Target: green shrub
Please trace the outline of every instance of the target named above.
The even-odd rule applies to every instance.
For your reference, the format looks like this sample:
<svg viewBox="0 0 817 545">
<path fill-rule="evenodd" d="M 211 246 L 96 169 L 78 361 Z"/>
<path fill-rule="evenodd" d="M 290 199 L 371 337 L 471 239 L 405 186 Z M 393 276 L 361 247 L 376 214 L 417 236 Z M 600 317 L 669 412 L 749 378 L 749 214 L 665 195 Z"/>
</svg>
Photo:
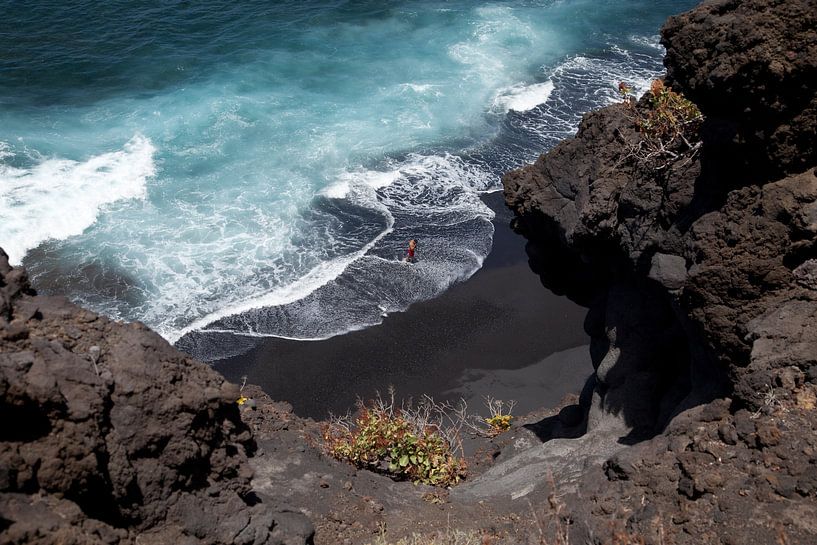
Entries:
<svg viewBox="0 0 817 545">
<path fill-rule="evenodd" d="M 437 486 L 448 486 L 459 482 L 467 474 L 465 461 L 455 456 L 450 442 L 441 432 L 438 426 L 417 423 L 416 415 L 406 410 L 372 403 L 372 406 L 361 405 L 352 423 L 338 419 L 324 426 L 323 433 L 324 446 L 328 454 L 338 459 L 348 461 L 359 467 L 379 471 L 387 467 L 387 472 L 397 478 Z"/>
<path fill-rule="evenodd" d="M 513 416 L 509 414 L 499 415 L 499 414 L 485 419 L 485 421 L 490 427 L 493 433 L 493 435 L 497 435 L 502 432 L 509 430 L 511 426 L 511 421 Z"/>
<path fill-rule="evenodd" d="M 697 133 L 703 117 L 698 107 L 692 102 L 679 93 L 672 91 L 671 87 L 666 87 L 660 79 L 652 82 L 649 98 L 650 109 L 643 115 L 639 116 L 636 123 L 642 134 L 648 138 L 669 141 L 679 137 L 688 137 Z"/>
<path fill-rule="evenodd" d="M 703 116 L 697 106 L 681 94 L 674 91 L 660 80 L 653 80 L 650 91 L 640 101 L 636 101 L 630 86 L 624 82 L 619 83 L 619 91 L 623 99 L 623 103 L 632 116 L 633 121 L 641 137 L 634 143 L 625 141 L 628 147 L 627 152 L 622 159 L 636 158 L 638 162 L 653 170 L 660 170 L 666 168 L 680 160 L 689 161 L 697 154 L 702 144 L 699 134 Z"/>
</svg>

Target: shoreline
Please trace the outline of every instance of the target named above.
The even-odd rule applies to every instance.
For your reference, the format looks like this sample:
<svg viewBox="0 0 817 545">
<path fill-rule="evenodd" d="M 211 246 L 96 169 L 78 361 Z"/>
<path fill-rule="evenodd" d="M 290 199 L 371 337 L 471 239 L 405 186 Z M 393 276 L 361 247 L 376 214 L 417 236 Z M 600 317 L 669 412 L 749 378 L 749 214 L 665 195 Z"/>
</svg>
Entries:
<svg viewBox="0 0 817 545">
<path fill-rule="evenodd" d="M 588 346 L 590 340 L 583 328 L 586 309 L 545 289 L 528 265 L 524 239 L 509 228 L 511 212 L 505 208 L 501 192 L 483 195 L 484 200 L 496 213 L 493 246 L 481 269 L 467 280 L 456 284 L 438 298 L 413 304 L 406 311 L 390 314 L 378 325 L 316 342 L 273 338 L 265 339 L 247 353 L 210 363 L 231 382 L 241 383 L 244 376 L 274 399 L 290 403 L 297 415 L 319 419 L 353 409 L 358 398 L 368 399 L 393 387 L 398 398 L 417 398 L 425 394 L 439 400 L 465 397 L 469 404 L 480 406 L 483 394 L 517 399 L 517 414 L 558 403 L 564 395 L 579 392 L 592 371 Z M 503 396 L 487 391 L 494 386 Z M 547 377 L 559 377 L 551 384 Z M 543 382 L 551 385 L 543 390 Z"/>
</svg>

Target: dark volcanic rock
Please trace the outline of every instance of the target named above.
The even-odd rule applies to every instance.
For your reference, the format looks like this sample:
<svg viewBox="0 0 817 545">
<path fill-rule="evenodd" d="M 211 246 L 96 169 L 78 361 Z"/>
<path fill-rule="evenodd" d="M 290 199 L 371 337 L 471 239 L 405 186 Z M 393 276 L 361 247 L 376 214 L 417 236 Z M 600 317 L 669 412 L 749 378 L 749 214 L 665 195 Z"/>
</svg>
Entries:
<svg viewBox="0 0 817 545">
<path fill-rule="evenodd" d="M 667 50 L 665 62 L 668 81 L 692 99 L 719 129 L 726 131 L 740 148 L 740 160 L 749 175 L 767 177 L 799 172 L 817 163 L 817 98 L 814 87 L 817 76 L 817 0 L 782 1 L 754 0 L 718 0 L 705 2 L 695 10 L 670 18 L 663 29 L 663 44 Z"/>
<path fill-rule="evenodd" d="M 61 298 L 34 296 L 23 269 L 9 267 L 6 255 L 0 249 L 0 435 L 0 541 L 14 543 L 133 543 L 138 536 L 140 543 L 306 543 L 310 537 L 309 524 L 288 514 L 284 518 L 253 496 L 250 484 L 252 473 L 246 457 L 255 449 L 251 433 L 242 421 L 235 403 L 239 390 L 208 367 L 183 355 L 141 324 L 122 325 L 81 309 Z"/>
<path fill-rule="evenodd" d="M 742 367 L 752 360 L 784 357 L 783 353 L 763 355 L 769 350 L 768 341 L 758 339 L 783 336 L 804 343 L 796 360 L 808 357 L 808 343 L 817 341 L 808 331 L 799 331 L 813 320 L 815 291 L 797 285 L 792 273 L 815 248 L 817 240 L 817 178 L 807 172 L 761 186 L 751 186 L 731 192 L 721 208 L 703 216 L 693 225 L 686 238 L 687 252 L 693 264 L 690 268 L 684 299 L 691 314 L 706 332 L 721 359 Z M 788 308 L 786 323 L 777 324 L 770 320 L 752 321 L 771 311 L 776 314 Z"/>
<path fill-rule="evenodd" d="M 793 274 L 797 282 L 805 287 L 812 289 L 817 289 L 817 259 L 809 259 L 794 269 Z"/>
<path fill-rule="evenodd" d="M 516 212 L 516 229 L 528 238 L 532 268 L 548 283 L 568 280 L 554 288 L 591 307 L 586 324 L 597 372 L 587 434 L 612 429 L 611 418 L 622 422 L 622 443 L 660 432 L 654 438 L 618 452 L 600 467 L 588 468 L 568 503 L 585 528 L 574 527 L 575 541 L 606 534 L 611 515 L 625 522 L 621 531 L 653 543 L 817 543 L 816 504 L 811 469 L 817 461 L 817 390 L 813 382 L 817 360 L 817 139 L 817 2 L 810 0 L 769 1 L 708 1 L 690 12 L 670 19 L 663 32 L 669 84 L 697 102 L 706 118 L 692 150 L 658 165 L 637 152 L 642 138 L 634 122 L 650 106 L 647 101 L 612 106 L 585 116 L 575 138 L 567 140 L 529 166 L 504 177 L 506 203 Z M 575 256 L 571 266 L 583 273 L 558 277 L 543 264 L 554 251 Z"/>
<path fill-rule="evenodd" d="M 686 264 L 683 257 L 665 254 L 657 253 L 652 257 L 651 266 L 648 277 L 658 282 L 668 290 L 678 290 L 684 286 L 687 276 Z"/>
</svg>

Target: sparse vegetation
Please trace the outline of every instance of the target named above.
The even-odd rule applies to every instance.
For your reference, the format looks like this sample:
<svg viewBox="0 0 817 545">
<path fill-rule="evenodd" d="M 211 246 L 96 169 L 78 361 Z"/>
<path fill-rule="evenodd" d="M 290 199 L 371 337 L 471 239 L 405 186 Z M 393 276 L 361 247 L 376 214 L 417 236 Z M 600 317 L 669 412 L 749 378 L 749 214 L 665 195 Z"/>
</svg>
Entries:
<svg viewBox="0 0 817 545">
<path fill-rule="evenodd" d="M 438 486 L 451 486 L 466 476 L 466 462 L 455 453 L 462 450 L 458 434 L 463 424 L 446 410 L 451 407 L 435 403 L 431 398 L 425 398 L 415 407 L 409 402 L 400 407 L 396 407 L 393 390 L 388 400 L 384 400 L 380 397 L 368 403 L 360 403 L 356 415 L 332 419 L 323 429 L 323 438 L 326 451 L 333 457 L 351 462 L 359 467 L 386 473 L 398 478 Z"/>
<path fill-rule="evenodd" d="M 510 428 L 515 401 L 507 402 L 490 397 L 484 399 L 490 415 L 486 417 L 469 413 L 467 403 L 461 399 L 458 404 L 436 402 L 426 395 L 416 405 L 410 400 L 397 406 L 394 390 L 390 390 L 387 400 L 380 396 L 367 403 L 359 402 L 357 413 L 333 418 L 322 429 L 323 449 L 332 457 L 350 462 L 358 467 L 389 474 L 399 479 L 438 486 L 451 486 L 465 477 L 467 472 L 466 462 L 462 457 L 462 431 L 486 437 L 494 437 Z"/>
<path fill-rule="evenodd" d="M 673 91 L 670 87 L 666 87 L 661 80 L 653 80 L 649 94 L 649 98 L 651 109 L 636 122 L 642 134 L 649 139 L 670 144 L 676 139 L 686 140 L 686 137 L 696 134 L 703 117 L 697 106 L 681 94 Z"/>
<path fill-rule="evenodd" d="M 239 397 L 236 403 L 241 407 L 251 399 L 243 395 L 243 391 L 246 386 L 247 378 L 245 374 L 242 378 L 242 382 L 239 388 Z"/>
<path fill-rule="evenodd" d="M 762 393 L 758 392 L 757 396 L 762 398 L 762 401 L 759 407 L 751 416 L 752 419 L 756 419 L 761 416 L 764 412 L 771 413 L 774 409 L 782 406 L 780 401 L 777 397 L 774 387 L 770 384 L 767 384 L 767 390 Z"/>
<path fill-rule="evenodd" d="M 428 535 L 414 534 L 410 536 L 401 538 L 394 541 L 388 539 L 383 532 L 379 537 L 369 545 L 484 545 L 486 542 L 481 532 L 477 531 L 447 530 L 447 531 L 432 535 Z"/>
<path fill-rule="evenodd" d="M 527 515 L 520 513 L 515 531 L 511 534 L 492 529 L 458 529 L 446 528 L 432 533 L 424 534 L 415 533 L 407 536 L 390 538 L 385 525 L 382 524 L 378 537 L 368 545 L 508 545 L 520 543 L 535 545 L 570 545 L 570 530 L 573 525 L 582 522 L 574 520 L 559 491 L 552 475 L 548 475 L 547 480 L 551 490 L 544 504 L 534 506 L 530 501 Z M 603 543 L 613 545 L 644 545 L 649 542 L 659 545 L 669 545 L 673 542 L 666 532 L 664 526 L 664 518 L 659 514 L 654 516 L 649 522 L 648 527 L 649 539 L 637 531 L 627 528 L 626 520 L 629 516 L 627 512 L 619 510 L 611 515 L 607 525 L 600 534 L 591 534 L 593 543 Z"/>
<path fill-rule="evenodd" d="M 634 156 L 655 169 L 661 169 L 680 159 L 691 159 L 699 151 L 701 144 L 699 132 L 703 117 L 698 107 L 680 93 L 674 91 L 660 80 L 654 80 L 649 91 L 646 95 L 646 101 L 636 102 L 632 94 L 632 87 L 624 82 L 619 83 L 619 91 L 627 108 L 633 113 L 633 119 L 641 137 L 638 143 L 632 147 L 627 157 Z"/>
<path fill-rule="evenodd" d="M 537 543 L 537 545 L 570 545 L 570 527 L 578 522 L 573 517 L 564 501 L 552 475 L 548 475 L 547 479 L 550 490 L 546 505 L 535 507 L 530 503 L 530 510 L 534 528 L 535 541 L 528 540 L 529 543 Z M 668 539 L 664 527 L 664 520 L 660 514 L 651 518 L 648 524 L 649 540 L 637 531 L 626 528 L 629 515 L 625 510 L 618 510 L 611 514 L 607 527 L 602 533 L 593 536 L 592 542 L 613 545 L 644 545 L 648 543 L 654 543 L 658 545 L 669 545 L 673 542 Z"/>
<path fill-rule="evenodd" d="M 510 429 L 511 425 L 511 421 L 513 417 L 511 413 L 517 402 L 513 400 L 506 402 L 490 397 L 486 397 L 485 402 L 490 413 L 490 417 L 483 419 L 488 426 L 486 433 L 490 436 L 495 436 Z"/>
</svg>

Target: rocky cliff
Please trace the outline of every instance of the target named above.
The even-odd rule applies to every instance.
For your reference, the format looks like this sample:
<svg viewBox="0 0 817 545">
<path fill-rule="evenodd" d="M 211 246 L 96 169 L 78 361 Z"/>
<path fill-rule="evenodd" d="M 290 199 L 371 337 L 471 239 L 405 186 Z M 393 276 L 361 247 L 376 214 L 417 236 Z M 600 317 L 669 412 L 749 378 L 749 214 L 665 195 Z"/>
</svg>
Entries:
<svg viewBox="0 0 817 545">
<path fill-rule="evenodd" d="M 813 543 L 817 537 L 817 432 L 817 146 L 817 1 L 793 0 L 775 2 L 722 0 L 705 2 L 690 12 L 669 19 L 662 31 L 668 85 L 697 104 L 705 119 L 683 146 L 645 151 L 643 121 L 654 107 L 650 97 L 586 114 L 576 136 L 503 180 L 506 203 L 516 212 L 516 229 L 527 237 L 531 266 L 551 289 L 565 293 L 589 307 L 587 327 L 596 374 L 584 398 L 588 436 L 616 437 L 619 445 L 651 438 L 631 448 L 621 448 L 598 469 L 587 467 L 573 497 L 574 519 L 588 522 L 573 527 L 577 539 L 600 535 L 612 516 L 625 522 L 624 531 L 643 535 L 648 542 L 701 543 Z"/>
<path fill-rule="evenodd" d="M 311 541 L 312 526 L 302 515 L 273 508 L 274 498 L 260 498 L 251 488 L 252 471 L 247 458 L 256 447 L 249 429 L 242 421 L 236 404 L 238 389 L 205 365 L 183 355 L 141 324 L 123 325 L 82 309 L 61 298 L 36 296 L 23 269 L 9 267 L 7 255 L 0 249 L 0 501 L 0 543 L 82 543 L 297 544 Z"/>
<path fill-rule="evenodd" d="M 555 532 L 557 543 L 817 543 L 817 219 L 817 0 L 718 0 L 669 20 L 663 30 L 668 85 L 695 101 L 705 117 L 686 141 L 645 149 L 644 121 L 655 107 L 649 97 L 586 114 L 576 136 L 504 179 L 506 201 L 516 214 L 516 229 L 527 237 L 531 265 L 548 287 L 585 305 L 595 373 L 576 404 L 535 423 L 524 424 L 494 444 L 474 477 L 448 494 L 400 483 L 329 460 L 305 440 L 316 427 L 267 402 L 243 422 L 235 404 L 239 391 L 206 366 L 184 356 L 140 324 L 123 325 L 81 309 L 60 298 L 36 296 L 22 271 L 0 258 L 0 543 L 310 543 L 313 528 L 303 515 L 284 509 L 286 502 L 316 518 L 323 543 L 363 541 L 385 527 L 439 529 L 458 519 L 477 529 L 489 524 L 513 542 L 538 542 Z M 251 458 L 257 446 L 245 421 L 253 426 L 266 455 Z M 498 543 L 483 532 L 482 543 Z"/>
</svg>

